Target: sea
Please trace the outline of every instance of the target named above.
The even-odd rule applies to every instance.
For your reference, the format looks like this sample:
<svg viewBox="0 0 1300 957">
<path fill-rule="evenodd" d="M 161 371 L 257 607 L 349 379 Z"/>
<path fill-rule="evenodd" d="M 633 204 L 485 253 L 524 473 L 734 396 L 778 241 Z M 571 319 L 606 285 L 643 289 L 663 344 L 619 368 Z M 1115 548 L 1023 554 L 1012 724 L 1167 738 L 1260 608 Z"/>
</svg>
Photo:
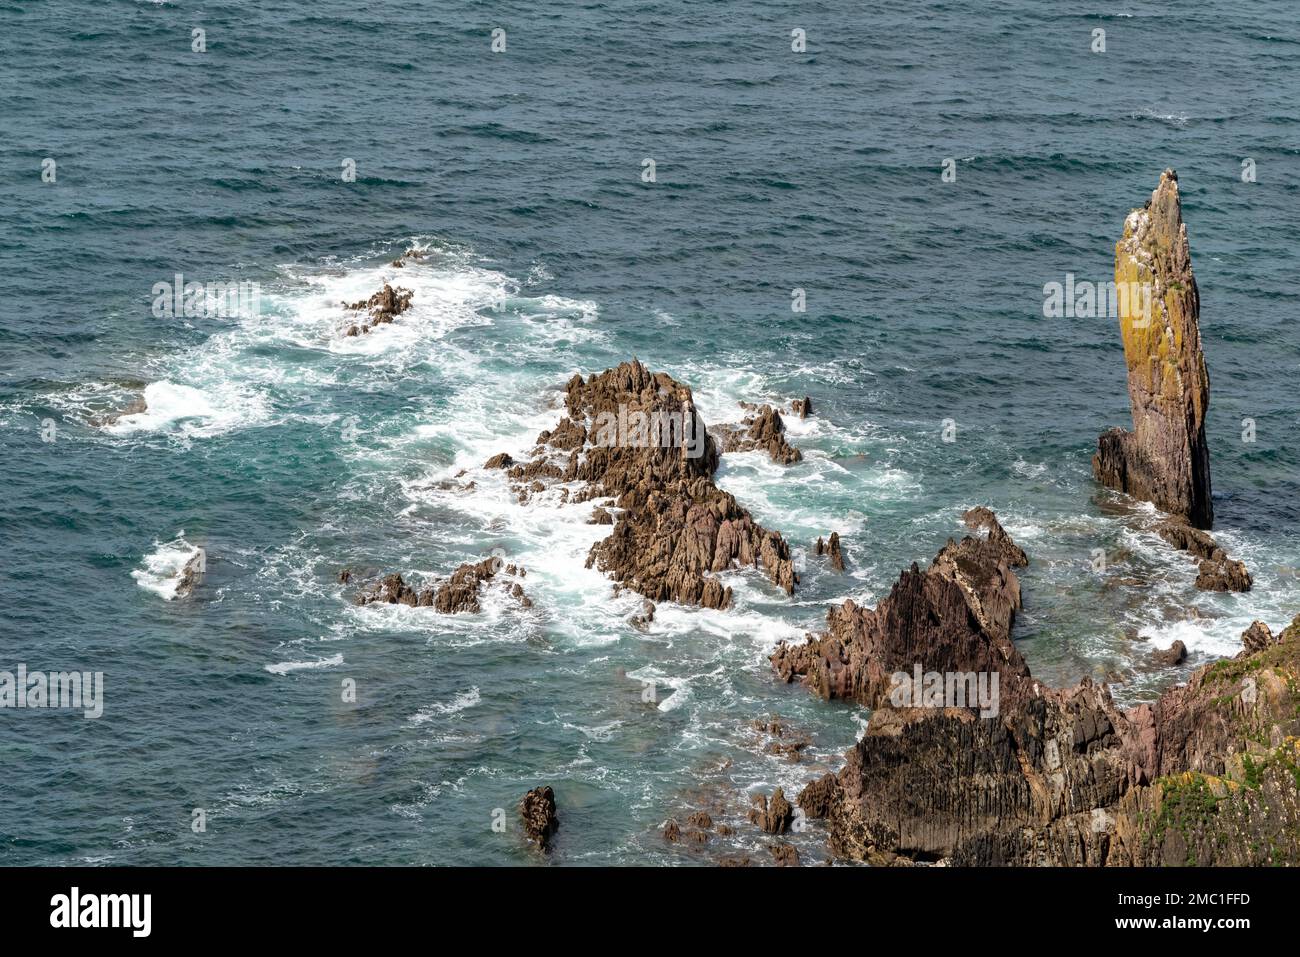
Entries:
<svg viewBox="0 0 1300 957">
<path fill-rule="evenodd" d="M 0 0 L 0 670 L 103 672 L 103 711 L 0 708 L 0 865 L 698 865 L 730 856 L 771 864 L 770 839 L 745 819 L 752 798 L 838 770 L 871 714 L 779 681 L 766 659 L 775 645 L 823 628 L 828 607 L 847 600 L 874 606 L 913 561 L 925 567 L 974 505 L 989 505 L 1030 558 L 1014 638 L 1034 674 L 1051 684 L 1107 679 L 1121 705 L 1149 701 L 1208 661 L 1235 654 L 1252 620 L 1282 626 L 1300 610 L 1300 20 L 1293 0 L 1159 2 L 670 2 L 663 0 L 383 3 Z M 520 505 L 488 457 L 525 454 L 557 418 L 564 383 L 635 358 L 690 385 L 706 423 L 739 422 L 743 403 L 812 398 L 814 416 L 784 420 L 803 461 L 783 467 L 757 452 L 725 455 L 716 482 L 792 544 L 802 581 L 790 597 L 750 569 L 726 573 L 736 604 L 723 612 L 662 603 L 646 631 L 629 623 L 641 602 L 584 562 L 609 527 L 586 524 L 591 508 L 544 495 Z M 1255 575 L 1248 594 L 1198 592 L 1195 565 L 1152 533 L 1158 513 L 1097 486 L 1089 465 L 1099 432 L 1130 422 L 1122 345 L 1113 316 L 1045 316 L 1046 285 L 1109 281 L 1125 215 L 1148 198 L 1166 166 L 1177 170 L 1201 303 L 1201 331 L 1212 385 L 1208 421 L 1218 541 Z M 524 567 L 531 609 L 490 588 L 478 615 L 352 602 L 360 583 L 391 571 L 424 585 L 494 553 Z M 411 310 L 365 336 L 347 337 L 348 310 L 389 282 L 414 292 Z M 524 840 L 516 809 L 525 790 L 553 786 L 561 826 L 547 855 Z M 665 841 L 662 827 L 700 809 L 734 830 L 700 845 Z M 174 292 L 194 282 L 207 298 L 234 284 L 233 308 L 176 310 Z M 815 821 L 786 836 L 807 864 L 826 860 L 825 832 Z M 834 530 L 843 538 L 846 571 L 833 572 L 811 547 Z M 764 727 L 773 717 L 809 742 L 795 762 Z M 1182 667 L 1153 667 L 1150 655 L 1180 639 L 1190 651 Z M 179 571 L 200 553 L 206 571 L 192 594 L 178 594 Z"/>
</svg>

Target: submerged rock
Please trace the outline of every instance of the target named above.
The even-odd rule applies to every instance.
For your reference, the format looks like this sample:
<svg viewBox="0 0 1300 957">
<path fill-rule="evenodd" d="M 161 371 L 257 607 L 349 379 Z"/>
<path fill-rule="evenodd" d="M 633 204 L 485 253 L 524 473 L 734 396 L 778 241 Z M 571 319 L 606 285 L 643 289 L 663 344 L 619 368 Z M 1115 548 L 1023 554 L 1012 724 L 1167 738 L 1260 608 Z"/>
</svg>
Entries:
<svg viewBox="0 0 1300 957">
<path fill-rule="evenodd" d="M 1204 431 L 1209 397 L 1209 384 L 1199 332 L 1199 292 L 1192 271 L 1187 233 L 1182 217 L 1176 172 L 1166 169 L 1145 208 L 1131 211 L 1125 222 L 1123 236 L 1116 246 L 1115 283 L 1119 298 L 1120 328 L 1125 350 L 1133 430 L 1112 429 L 1101 436 L 1093 460 L 1094 477 L 1104 485 L 1151 502 L 1164 511 L 1186 516 L 1193 527 L 1205 529 L 1213 525 L 1209 455 Z"/>
</svg>

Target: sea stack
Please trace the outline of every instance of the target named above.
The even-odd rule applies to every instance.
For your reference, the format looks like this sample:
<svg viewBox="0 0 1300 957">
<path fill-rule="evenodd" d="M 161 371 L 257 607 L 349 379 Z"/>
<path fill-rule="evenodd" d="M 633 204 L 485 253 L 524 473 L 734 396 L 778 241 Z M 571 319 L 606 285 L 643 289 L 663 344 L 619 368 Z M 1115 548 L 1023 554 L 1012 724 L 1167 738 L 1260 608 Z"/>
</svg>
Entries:
<svg viewBox="0 0 1300 957">
<path fill-rule="evenodd" d="M 1204 423 L 1209 399 L 1209 383 L 1199 331 L 1199 294 L 1192 270 L 1186 228 L 1182 220 L 1177 173 L 1167 168 L 1146 207 L 1133 210 L 1125 221 L 1123 237 L 1116 245 L 1115 280 L 1120 326 L 1124 347 L 1134 431 L 1115 428 L 1101 434 L 1093 463 L 1094 475 L 1100 483 L 1154 504 L 1162 510 L 1185 517 L 1194 528 L 1212 528 L 1211 484 Z"/>
</svg>

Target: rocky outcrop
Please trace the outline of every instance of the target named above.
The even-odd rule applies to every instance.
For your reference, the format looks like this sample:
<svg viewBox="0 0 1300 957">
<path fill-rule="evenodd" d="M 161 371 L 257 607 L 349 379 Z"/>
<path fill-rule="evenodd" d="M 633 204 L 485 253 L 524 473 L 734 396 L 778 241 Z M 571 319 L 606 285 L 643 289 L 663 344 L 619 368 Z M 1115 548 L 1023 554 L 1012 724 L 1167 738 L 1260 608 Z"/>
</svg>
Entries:
<svg viewBox="0 0 1300 957">
<path fill-rule="evenodd" d="M 830 566 L 837 571 L 844 571 L 844 564 L 838 532 L 831 532 L 828 542 L 824 542 L 822 538 L 818 538 L 814 546 L 814 554 L 819 556 L 824 555 L 828 556 Z"/>
<path fill-rule="evenodd" d="M 1180 516 L 1175 516 L 1161 522 L 1156 528 L 1157 534 L 1176 548 L 1200 559 L 1195 586 L 1202 590 L 1225 592 L 1230 591 L 1242 592 L 1249 591 L 1253 583 L 1252 577 L 1243 562 L 1231 559 L 1218 545 L 1214 537 L 1207 532 L 1193 527 Z"/>
<path fill-rule="evenodd" d="M 530 458 L 518 460 L 504 452 L 491 458 L 484 467 L 504 469 L 519 502 L 547 493 L 557 486 L 559 502 L 614 498 L 614 508 L 595 507 L 592 524 L 613 524 L 612 534 L 590 547 L 586 567 L 598 567 L 616 581 L 616 588 L 631 588 L 653 602 L 670 601 L 721 609 L 731 605 L 732 594 L 717 574 L 746 566 L 761 570 L 772 583 L 791 595 L 798 580 L 788 545 L 779 532 L 763 528 L 733 497 L 716 486 L 712 479 L 720 459 L 717 445 L 694 406 L 691 389 L 665 373 L 653 373 L 636 360 L 587 378 L 575 374 L 565 388 L 565 413 L 555 427 L 540 433 Z M 415 592 L 397 576 L 389 576 L 357 597 L 357 603 L 386 602 L 435 606 L 441 611 L 478 611 L 479 586 L 495 574 L 487 562 L 463 565 L 434 596 Z M 525 607 L 532 605 L 517 584 L 508 587 Z"/>
<path fill-rule="evenodd" d="M 1186 517 L 1196 528 L 1211 528 L 1213 519 L 1208 449 L 1205 434 L 1205 420 L 1209 399 L 1209 383 L 1199 333 L 1199 294 L 1192 270 L 1186 228 L 1182 220 L 1177 174 L 1166 169 L 1145 208 L 1131 211 L 1125 222 L 1123 236 L 1116 246 L 1115 283 L 1119 298 L 1120 328 L 1125 350 L 1133 432 L 1113 429 L 1101 435 L 1093 462 L 1094 475 L 1100 483 L 1157 505 L 1161 510 Z"/>
<path fill-rule="evenodd" d="M 344 304 L 347 309 L 354 311 L 367 310 L 367 319 L 349 326 L 346 332 L 346 336 L 356 336 L 369 333 L 376 326 L 392 322 L 397 316 L 409 309 L 413 296 L 413 291 L 400 287 L 394 288 L 386 282 L 382 289 L 367 300 Z"/>
<path fill-rule="evenodd" d="M 1269 626 L 1263 622 L 1256 619 L 1242 635 L 1243 649 L 1243 654 L 1250 655 L 1266 649 L 1278 639 L 1274 637 Z"/>
<path fill-rule="evenodd" d="M 551 840 L 559 827 L 557 808 L 553 790 L 549 785 L 532 789 L 525 794 L 520 805 L 520 814 L 524 831 L 529 840 L 543 850 L 549 850 Z"/>
<path fill-rule="evenodd" d="M 465 563 L 453 573 L 448 582 L 440 586 L 435 596 L 434 605 L 438 611 L 447 614 L 463 612 L 478 613 L 481 609 L 478 597 L 480 583 L 492 580 L 501 565 L 500 559 L 490 558 L 476 563 Z"/>
<path fill-rule="evenodd" d="M 791 406 L 792 413 L 798 415 L 801 420 L 813 414 L 811 398 L 805 396 L 803 399 L 796 399 L 792 401 Z"/>
<path fill-rule="evenodd" d="M 781 834 L 789 831 L 794 818 L 793 808 L 785 797 L 783 789 L 777 787 L 770 800 L 764 795 L 759 795 L 754 798 L 754 806 L 749 813 L 749 820 L 768 834 Z"/>
<path fill-rule="evenodd" d="M 434 590 L 429 588 L 419 591 L 408 585 L 400 574 L 389 574 L 360 591 L 354 599 L 356 604 L 365 605 L 374 603 L 387 604 L 402 604 L 410 606 L 432 606 L 434 599 Z"/>
<path fill-rule="evenodd" d="M 513 465 L 507 473 L 521 499 L 544 492 L 556 483 L 581 483 L 571 498 L 580 501 L 613 496 L 617 512 L 611 535 L 592 546 L 586 564 L 608 573 L 620 586 L 630 588 L 651 600 L 725 608 L 731 604 L 731 592 L 716 575 L 738 567 L 755 567 L 789 595 L 797 582 L 789 547 L 779 533 L 764 528 L 729 494 L 717 488 L 712 479 L 719 461 L 717 443 L 694 407 L 691 389 L 665 373 L 653 373 L 636 360 L 585 378 L 575 375 L 565 388 L 565 415 L 554 429 L 541 432 L 531 460 Z"/>
<path fill-rule="evenodd" d="M 1188 652 L 1184 642 L 1180 640 L 1175 640 L 1169 649 L 1155 651 L 1151 656 L 1152 664 L 1163 667 L 1171 667 L 1183 663 L 1187 657 Z"/>
<path fill-rule="evenodd" d="M 723 453 L 744 452 L 758 450 L 767 452 L 772 460 L 781 464 L 792 464 L 802 460 L 802 452 L 789 445 L 785 437 L 785 428 L 779 412 L 770 405 L 761 405 L 743 420 L 743 424 L 739 427 L 722 425 L 716 427 Z"/>
<path fill-rule="evenodd" d="M 430 587 L 418 590 L 406 583 L 400 574 L 389 574 L 361 590 L 354 599 L 356 604 L 401 604 L 414 607 L 433 607 L 443 614 L 476 613 L 481 611 L 480 597 L 482 585 L 495 579 L 504 567 L 501 559 L 494 557 L 475 563 L 465 563 L 455 570 L 450 577 L 435 589 Z M 504 568 L 505 574 L 499 582 L 502 588 L 524 608 L 531 608 L 533 603 L 525 593 L 520 583 L 508 579 L 526 577 L 526 571 L 522 568 L 511 565 Z"/>
<path fill-rule="evenodd" d="M 969 528 L 988 531 L 986 537 L 968 536 L 957 542 L 950 540 L 925 572 L 915 564 L 901 575 L 888 596 L 873 609 L 860 607 L 851 600 L 829 610 L 826 633 L 810 635 L 804 645 L 782 644 L 770 656 L 774 669 L 787 681 L 802 679 L 819 697 L 854 700 L 874 709 L 887 698 L 896 672 L 911 673 L 918 663 L 925 672 L 982 671 L 999 673 L 1004 692 L 1010 678 L 1028 678 L 1028 668 L 1010 640 L 1011 623 L 1021 606 L 1020 584 L 1013 570 L 1028 562 L 989 509 L 976 508 L 963 515 Z"/>
</svg>

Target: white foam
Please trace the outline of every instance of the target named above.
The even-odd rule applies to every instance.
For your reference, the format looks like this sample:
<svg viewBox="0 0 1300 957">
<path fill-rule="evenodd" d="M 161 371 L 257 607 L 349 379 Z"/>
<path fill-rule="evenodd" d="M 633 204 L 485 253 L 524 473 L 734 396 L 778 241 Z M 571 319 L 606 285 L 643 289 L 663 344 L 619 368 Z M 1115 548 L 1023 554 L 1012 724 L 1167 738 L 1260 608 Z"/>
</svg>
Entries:
<svg viewBox="0 0 1300 957">
<path fill-rule="evenodd" d="M 411 715 L 407 722 L 407 727 L 417 727 L 439 717 L 458 713 L 478 705 L 482 701 L 478 687 L 472 687 L 466 691 L 456 695 L 447 702 L 435 702 Z"/>
<path fill-rule="evenodd" d="M 182 573 L 189 562 L 201 554 L 202 550 L 185 539 L 183 529 L 174 540 L 161 544 L 155 541 L 155 551 L 143 558 L 142 567 L 133 570 L 131 574 L 139 586 L 169 601 L 177 597 L 177 592 L 182 580 Z"/>
<path fill-rule="evenodd" d="M 277 663 L 265 666 L 265 670 L 273 674 L 283 675 L 293 672 L 305 670 L 314 670 L 338 666 L 344 663 L 343 654 L 337 654 L 328 658 L 308 661 L 294 661 Z"/>
</svg>

